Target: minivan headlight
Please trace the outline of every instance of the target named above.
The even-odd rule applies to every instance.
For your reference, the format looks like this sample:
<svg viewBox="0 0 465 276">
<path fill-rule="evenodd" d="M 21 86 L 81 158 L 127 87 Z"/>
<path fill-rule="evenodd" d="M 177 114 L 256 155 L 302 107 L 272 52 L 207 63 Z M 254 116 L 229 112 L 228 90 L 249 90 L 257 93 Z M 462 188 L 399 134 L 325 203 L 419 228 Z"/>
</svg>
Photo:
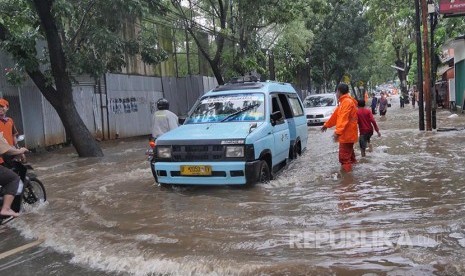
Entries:
<svg viewBox="0 0 465 276">
<path fill-rule="evenodd" d="M 325 113 L 324 116 L 327 117 L 331 116 L 334 112 L 335 111 L 329 111 Z"/>
<path fill-rule="evenodd" d="M 229 158 L 239 158 L 244 157 L 244 147 L 242 146 L 226 146 L 226 157 Z"/>
<path fill-rule="evenodd" d="M 162 158 L 171 158 L 171 147 L 163 147 L 157 146 L 157 157 Z"/>
</svg>

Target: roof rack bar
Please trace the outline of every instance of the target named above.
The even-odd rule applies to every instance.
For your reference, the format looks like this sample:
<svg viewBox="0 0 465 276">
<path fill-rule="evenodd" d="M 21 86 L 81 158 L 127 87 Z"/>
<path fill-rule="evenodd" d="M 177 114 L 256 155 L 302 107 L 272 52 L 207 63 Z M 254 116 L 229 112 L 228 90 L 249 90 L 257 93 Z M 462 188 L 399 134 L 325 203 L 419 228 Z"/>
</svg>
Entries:
<svg viewBox="0 0 465 276">
<path fill-rule="evenodd" d="M 259 82 L 261 77 L 258 73 L 254 71 L 255 72 L 250 72 L 245 74 L 244 76 L 236 77 L 231 78 L 230 82 L 228 83 L 235 83 L 254 82 Z"/>
</svg>

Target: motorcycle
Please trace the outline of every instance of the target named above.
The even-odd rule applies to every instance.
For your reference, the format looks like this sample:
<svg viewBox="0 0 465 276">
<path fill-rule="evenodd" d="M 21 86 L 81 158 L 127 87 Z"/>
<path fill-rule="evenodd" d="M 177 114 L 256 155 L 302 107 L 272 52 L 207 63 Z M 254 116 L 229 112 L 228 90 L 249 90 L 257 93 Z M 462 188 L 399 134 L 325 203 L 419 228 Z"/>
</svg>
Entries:
<svg viewBox="0 0 465 276">
<path fill-rule="evenodd" d="M 20 212 L 24 204 L 32 205 L 46 201 L 46 192 L 43 183 L 39 180 L 35 174 L 31 172 L 33 169 L 31 165 L 22 161 L 17 159 L 14 156 L 10 158 L 7 158 L 4 157 L 5 165 L 13 171 L 19 176 L 23 183 L 23 189 L 21 193 L 14 198 L 11 208 L 13 210 L 16 212 Z M 12 220 L 13 217 L 4 216 L 0 216 L 0 224 L 4 224 Z M 0 207 L 3 203 L 3 193 L 4 192 L 0 191 Z M 18 136 L 18 141 L 24 140 L 24 136 Z"/>
</svg>

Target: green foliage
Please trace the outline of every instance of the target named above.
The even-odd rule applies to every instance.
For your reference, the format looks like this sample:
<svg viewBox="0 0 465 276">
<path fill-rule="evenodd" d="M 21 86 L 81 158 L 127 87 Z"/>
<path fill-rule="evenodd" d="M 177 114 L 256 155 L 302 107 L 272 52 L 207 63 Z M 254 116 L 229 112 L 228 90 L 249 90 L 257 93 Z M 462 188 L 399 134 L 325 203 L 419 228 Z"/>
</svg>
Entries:
<svg viewBox="0 0 465 276">
<path fill-rule="evenodd" d="M 123 0 L 57 0 L 52 2 L 53 17 L 58 27 L 61 41 L 55 42 L 61 44 L 66 57 L 69 74 L 88 74 L 97 77 L 109 71 L 119 72 L 125 64 L 125 55 L 141 55 L 143 61 L 149 64 L 157 64 L 167 59 L 167 54 L 158 47 L 155 31 L 142 28 L 140 32 L 134 31 L 140 25 L 140 18 L 155 13 L 159 14 L 165 10 L 160 1 L 150 0 L 129 1 Z M 49 67 L 49 50 L 36 51 L 45 48 L 43 42 L 47 41 L 32 1 L 20 0 L 0 0 L 0 23 L 7 30 L 9 35 L 0 42 L 0 48 L 12 55 L 21 67 L 28 68 L 36 68 L 38 64 L 44 64 L 45 68 Z"/>
<path fill-rule="evenodd" d="M 20 85 L 22 82 L 26 80 L 26 74 L 21 68 L 16 65 L 14 68 L 4 68 L 5 72 L 5 75 L 8 82 L 13 85 Z"/>
<path fill-rule="evenodd" d="M 441 47 L 443 45 L 448 41 L 464 34 L 463 30 L 465 29 L 465 17 L 454 17 L 450 18 L 441 18 L 439 21 L 437 26 L 435 30 L 435 45 L 436 53 L 438 53 L 442 50 Z"/>
<path fill-rule="evenodd" d="M 289 72 L 284 73 L 282 72 L 296 69 L 280 65 L 289 61 L 279 59 L 279 57 L 292 56 L 298 56 L 305 53 L 306 48 L 304 44 L 307 42 L 307 32 L 302 24 L 303 8 L 306 1 L 277 1 L 271 0 L 249 1 L 243 0 L 233 7 L 233 12 L 239 20 L 233 26 L 234 41 L 237 41 L 239 47 L 235 49 L 235 67 L 239 74 L 242 74 L 253 70 L 266 75 L 267 68 L 266 63 L 267 58 L 264 54 L 264 51 L 272 50 L 278 58 L 277 63 L 278 69 L 276 73 L 278 79 L 289 80 L 294 80 L 295 76 L 290 78 L 283 75 L 290 76 Z"/>
<path fill-rule="evenodd" d="M 347 0 L 341 1 L 331 0 L 320 6 L 318 20 L 313 20 L 312 24 L 306 23 L 313 28 L 315 35 L 315 41 L 311 50 L 312 74 L 313 80 L 318 85 L 334 83 L 340 81 L 343 75 L 347 74 L 354 75 L 354 70 L 360 66 L 359 61 L 362 56 L 366 54 L 370 41 L 371 28 L 365 15 L 364 11 L 364 7 L 361 1 Z"/>
<path fill-rule="evenodd" d="M 306 57 L 313 42 L 314 34 L 310 30 L 306 29 L 305 22 L 301 20 L 288 23 L 283 29 L 281 34 L 277 39 L 276 43 L 273 48 L 273 50 L 275 57 L 275 64 L 278 69 L 276 73 L 278 80 L 289 82 L 296 82 L 297 72 L 300 68 L 305 68 L 307 65 Z"/>
<path fill-rule="evenodd" d="M 148 64 L 158 64 L 168 59 L 168 55 L 166 51 L 165 51 L 159 47 L 158 42 L 157 33 L 152 28 L 145 26 L 141 32 L 139 39 L 139 43 L 140 53 L 143 61 Z"/>
<path fill-rule="evenodd" d="M 219 1 L 193 0 L 179 1 L 173 0 L 173 13 L 170 17 L 173 23 L 183 22 L 185 28 L 190 29 L 190 35 L 195 37 L 198 32 L 206 33 L 213 38 L 209 43 L 202 43 L 202 39 L 196 39 L 197 46 L 209 62 L 220 84 L 224 76 L 226 78 L 243 74 L 252 70 L 265 73 L 267 57 L 263 55 L 264 51 L 272 49 L 282 29 L 289 23 L 301 18 L 304 5 L 307 1 L 300 0 L 296 1 L 286 0 L 277 1 L 273 0 L 264 0 L 250 1 L 246 0 L 230 1 Z"/>
<path fill-rule="evenodd" d="M 393 79 L 396 73 L 397 77 L 400 81 L 405 81 L 411 69 L 416 50 L 415 43 L 416 36 L 414 27 L 415 15 L 414 5 L 411 1 L 395 0 L 365 0 L 367 7 L 367 15 L 375 30 L 373 34 L 374 42 L 372 50 L 380 60 L 372 60 L 379 65 L 379 72 L 372 72 L 372 79 L 374 83 L 381 83 Z M 394 65 L 404 68 L 406 71 L 395 70 L 390 65 Z M 405 90 L 407 87 L 400 87 Z"/>
</svg>

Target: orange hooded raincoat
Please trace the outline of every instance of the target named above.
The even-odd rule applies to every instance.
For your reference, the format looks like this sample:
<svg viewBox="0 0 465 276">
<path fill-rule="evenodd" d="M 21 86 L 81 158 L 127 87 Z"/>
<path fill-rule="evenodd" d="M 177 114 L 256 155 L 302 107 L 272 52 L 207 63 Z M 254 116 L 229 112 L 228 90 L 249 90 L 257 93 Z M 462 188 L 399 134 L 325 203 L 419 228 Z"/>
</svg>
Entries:
<svg viewBox="0 0 465 276">
<path fill-rule="evenodd" d="M 353 98 L 348 93 L 343 95 L 339 97 L 339 105 L 328 121 L 323 125 L 327 128 L 330 128 L 336 126 L 335 132 L 339 137 L 339 143 L 356 143 L 358 140 L 357 108 L 357 101 Z"/>
</svg>

